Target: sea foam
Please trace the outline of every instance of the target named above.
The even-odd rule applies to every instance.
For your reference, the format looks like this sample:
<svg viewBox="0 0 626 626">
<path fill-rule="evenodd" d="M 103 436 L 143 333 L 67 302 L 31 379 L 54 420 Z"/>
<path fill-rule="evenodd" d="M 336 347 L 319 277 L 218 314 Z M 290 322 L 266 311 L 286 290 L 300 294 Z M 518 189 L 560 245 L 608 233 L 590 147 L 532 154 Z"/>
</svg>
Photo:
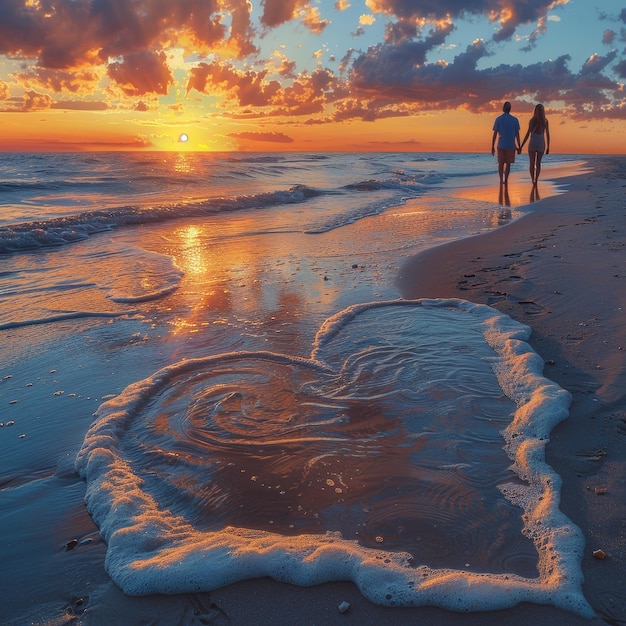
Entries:
<svg viewBox="0 0 626 626">
<path fill-rule="evenodd" d="M 568 415 L 570 395 L 542 375 L 543 363 L 526 342 L 531 330 L 489 307 L 458 300 L 395 301 L 355 305 L 327 320 L 318 333 L 309 359 L 266 352 L 231 353 L 177 362 L 132 385 L 100 407 L 77 458 L 76 469 L 87 482 L 87 507 L 108 545 L 105 569 L 127 595 L 208 591 L 241 580 L 267 576 L 300 586 L 349 579 L 374 603 L 390 606 L 435 605 L 458 611 L 499 610 L 524 601 L 553 605 L 586 616 L 594 614 L 581 592 L 582 532 L 558 510 L 560 479 L 546 463 L 544 452 L 551 428 Z M 384 497 L 366 492 L 373 485 L 385 492 L 397 480 L 408 490 L 421 465 L 439 460 L 443 467 L 425 470 L 425 484 L 445 473 L 447 489 L 450 467 L 470 472 L 476 464 L 490 474 L 490 457 L 504 447 L 512 465 L 496 472 L 499 478 L 485 486 L 519 512 L 521 532 L 537 551 L 536 577 L 508 571 L 432 565 L 422 560 L 419 546 L 408 551 L 381 535 L 369 542 L 361 533 L 371 521 L 361 504 Z M 335 521 L 352 515 L 356 531 Z M 329 521 L 328 527 L 310 532 L 321 516 Z M 234 523 L 243 508 L 251 523 Z M 375 467 L 371 484 L 360 477 Z M 458 483 L 469 490 L 472 480 L 467 476 Z M 483 497 L 474 497 L 469 503 L 478 508 Z M 386 486 L 377 483 L 377 474 L 385 474 Z M 488 390 L 492 375 L 498 392 Z M 454 422 L 457 409 L 466 421 Z M 466 503 L 460 514 L 472 517 Z M 265 499 L 255 508 L 255 494 Z M 282 498 L 293 498 L 283 507 Z"/>
</svg>

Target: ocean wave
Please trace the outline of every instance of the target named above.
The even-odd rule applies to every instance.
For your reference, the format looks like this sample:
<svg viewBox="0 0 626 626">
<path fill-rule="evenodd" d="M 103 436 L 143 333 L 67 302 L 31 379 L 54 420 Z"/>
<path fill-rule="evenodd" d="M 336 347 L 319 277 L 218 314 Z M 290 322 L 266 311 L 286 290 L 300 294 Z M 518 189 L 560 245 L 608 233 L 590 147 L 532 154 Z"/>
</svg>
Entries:
<svg viewBox="0 0 626 626">
<path fill-rule="evenodd" d="M 128 310 L 129 311 L 117 312 L 78 311 L 55 314 L 39 318 L 33 318 L 25 320 L 4 323 L 0 324 L 0 331 L 24 327 L 28 326 L 49 324 L 63 321 L 92 318 L 115 318 L 134 314 L 136 311 Z"/>
<path fill-rule="evenodd" d="M 196 217 L 232 211 L 298 203 L 326 194 L 327 192 L 302 185 L 296 185 L 288 189 L 255 194 L 237 196 L 231 198 L 225 197 L 152 206 L 124 206 L 112 209 L 87 211 L 72 215 L 0 227 L 0 253 L 10 253 L 47 247 L 57 247 L 83 240 L 95 234 L 122 227 L 143 224 L 158 223 L 178 219 Z"/>
<path fill-rule="evenodd" d="M 228 156 L 228 161 L 236 163 L 278 163 L 284 161 L 285 157 L 279 154 L 250 155 L 241 155 L 241 156 L 233 154 Z"/>
<path fill-rule="evenodd" d="M 10 193 L 17 194 L 31 192 L 40 192 L 43 194 L 66 191 L 73 194 L 80 191 L 85 190 L 92 192 L 96 192 L 100 189 L 108 187 L 115 188 L 119 183 L 114 177 L 107 178 L 100 178 L 96 180 L 66 180 L 62 179 L 48 180 L 24 180 L 26 181 L 17 180 L 0 182 L 0 193 Z"/>
<path fill-rule="evenodd" d="M 26 190 L 40 190 L 44 191 L 49 189 L 49 184 L 46 182 L 38 181 L 34 182 L 14 181 L 6 181 L 4 182 L 0 182 L 0 193 L 14 193 Z"/>
<path fill-rule="evenodd" d="M 545 462 L 543 451 L 552 428 L 567 415 L 570 395 L 542 376 L 543 361 L 525 343 L 531 330 L 491 308 L 457 300 L 425 300 L 372 303 L 353 306 L 326 321 L 315 339 L 310 359 L 266 352 L 232 353 L 184 360 L 164 368 L 101 405 L 76 460 L 76 469 L 87 482 L 86 503 L 107 545 L 106 570 L 126 594 L 206 592 L 242 579 L 266 576 L 300 586 L 351 579 L 372 602 L 391 606 L 432 604 L 459 611 L 503 609 L 525 601 L 555 605 L 587 616 L 593 613 L 581 594 L 583 535 L 558 509 L 559 478 Z M 517 568 L 529 558 L 529 543 L 537 561 L 533 576 Z"/>
<path fill-rule="evenodd" d="M 387 194 L 366 203 L 361 202 L 355 207 L 353 202 L 346 202 L 339 206 L 332 217 L 326 217 L 303 229 L 306 233 L 323 232 L 337 228 L 403 203 L 406 197 L 417 196 L 423 189 L 423 183 L 414 183 L 398 179 L 390 179 L 385 181 L 365 181 L 337 189 L 323 189 L 300 184 L 293 185 L 287 189 L 228 197 L 220 197 L 144 206 L 133 205 L 88 211 L 41 220 L 8 225 L 0 227 L 0 253 L 12 253 L 49 247 L 57 247 L 84 240 L 95 234 L 127 226 L 159 223 L 179 219 L 199 217 L 242 210 L 257 209 L 302 203 L 326 196 L 330 197 L 348 193 L 382 191 Z"/>
<path fill-rule="evenodd" d="M 425 187 L 432 187 L 443 184 L 448 176 L 435 172 L 422 172 L 418 174 L 412 174 L 402 171 L 394 171 L 391 176 L 379 179 L 377 178 L 369 179 L 347 184 L 342 189 L 353 191 L 366 192 L 387 189 L 414 191 L 418 192 L 423 191 Z"/>
<path fill-rule="evenodd" d="M 408 198 L 419 196 L 415 191 L 407 193 L 402 190 L 392 189 L 384 189 L 376 190 L 372 189 L 371 192 L 380 191 L 387 192 L 376 197 L 372 202 L 364 202 L 362 201 L 353 207 L 344 209 L 341 213 L 317 218 L 307 227 L 303 230 L 307 234 L 319 234 L 331 231 L 371 216 L 378 215 L 391 208 L 404 205 Z"/>
</svg>

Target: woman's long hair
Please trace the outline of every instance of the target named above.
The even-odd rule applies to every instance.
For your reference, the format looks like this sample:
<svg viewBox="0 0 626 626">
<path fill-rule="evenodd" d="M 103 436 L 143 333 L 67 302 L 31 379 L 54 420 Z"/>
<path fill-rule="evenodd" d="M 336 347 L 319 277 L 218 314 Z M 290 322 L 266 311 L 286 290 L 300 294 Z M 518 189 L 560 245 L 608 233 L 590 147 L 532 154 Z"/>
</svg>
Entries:
<svg viewBox="0 0 626 626">
<path fill-rule="evenodd" d="M 547 124 L 544 107 L 542 104 L 537 104 L 534 109 L 533 117 L 531 118 L 530 123 L 531 131 L 534 133 L 542 133 L 545 131 Z"/>
</svg>

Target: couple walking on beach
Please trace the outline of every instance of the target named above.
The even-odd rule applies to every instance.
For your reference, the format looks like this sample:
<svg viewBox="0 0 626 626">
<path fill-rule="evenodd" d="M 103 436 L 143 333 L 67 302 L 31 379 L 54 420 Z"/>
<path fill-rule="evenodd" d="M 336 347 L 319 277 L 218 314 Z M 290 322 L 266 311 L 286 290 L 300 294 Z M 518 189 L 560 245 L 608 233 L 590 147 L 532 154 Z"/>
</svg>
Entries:
<svg viewBox="0 0 626 626">
<path fill-rule="evenodd" d="M 507 101 L 503 106 L 503 114 L 496 118 L 493 129 L 491 154 L 496 154 L 495 141 L 498 136 L 497 152 L 498 156 L 498 171 L 501 184 L 507 184 L 511 166 L 515 161 L 516 150 L 520 155 L 525 142 L 530 138 L 528 147 L 530 175 L 533 185 L 537 184 L 541 169 L 541 163 L 544 153 L 549 154 L 550 141 L 549 126 L 542 103 L 536 105 L 524 139 L 520 141 L 520 127 L 519 120 L 511 114 L 511 103 Z"/>
</svg>

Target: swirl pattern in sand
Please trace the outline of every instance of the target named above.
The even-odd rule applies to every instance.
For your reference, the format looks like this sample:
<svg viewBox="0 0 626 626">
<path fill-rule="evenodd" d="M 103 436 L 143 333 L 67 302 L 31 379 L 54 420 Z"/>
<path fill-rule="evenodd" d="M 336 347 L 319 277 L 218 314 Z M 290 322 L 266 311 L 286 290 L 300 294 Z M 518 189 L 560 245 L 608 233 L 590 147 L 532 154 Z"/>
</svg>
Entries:
<svg viewBox="0 0 626 626">
<path fill-rule="evenodd" d="M 264 576 L 303 585 L 350 578 L 374 602 L 396 605 L 436 604 L 459 610 L 497 608 L 525 600 L 549 602 L 583 613 L 588 609 L 579 589 L 580 532 L 558 511 L 558 478 L 543 461 L 543 445 L 551 428 L 568 414 L 569 394 L 541 376 L 542 361 L 524 342 L 529 329 L 487 307 L 456 301 L 396 301 L 355 306 L 328 320 L 318 334 L 310 359 L 260 352 L 232 353 L 179 362 L 132 386 L 100 408 L 77 459 L 77 470 L 88 480 L 87 505 L 108 544 L 107 570 L 126 593 L 173 593 L 212 589 L 240 579 Z"/>
</svg>

